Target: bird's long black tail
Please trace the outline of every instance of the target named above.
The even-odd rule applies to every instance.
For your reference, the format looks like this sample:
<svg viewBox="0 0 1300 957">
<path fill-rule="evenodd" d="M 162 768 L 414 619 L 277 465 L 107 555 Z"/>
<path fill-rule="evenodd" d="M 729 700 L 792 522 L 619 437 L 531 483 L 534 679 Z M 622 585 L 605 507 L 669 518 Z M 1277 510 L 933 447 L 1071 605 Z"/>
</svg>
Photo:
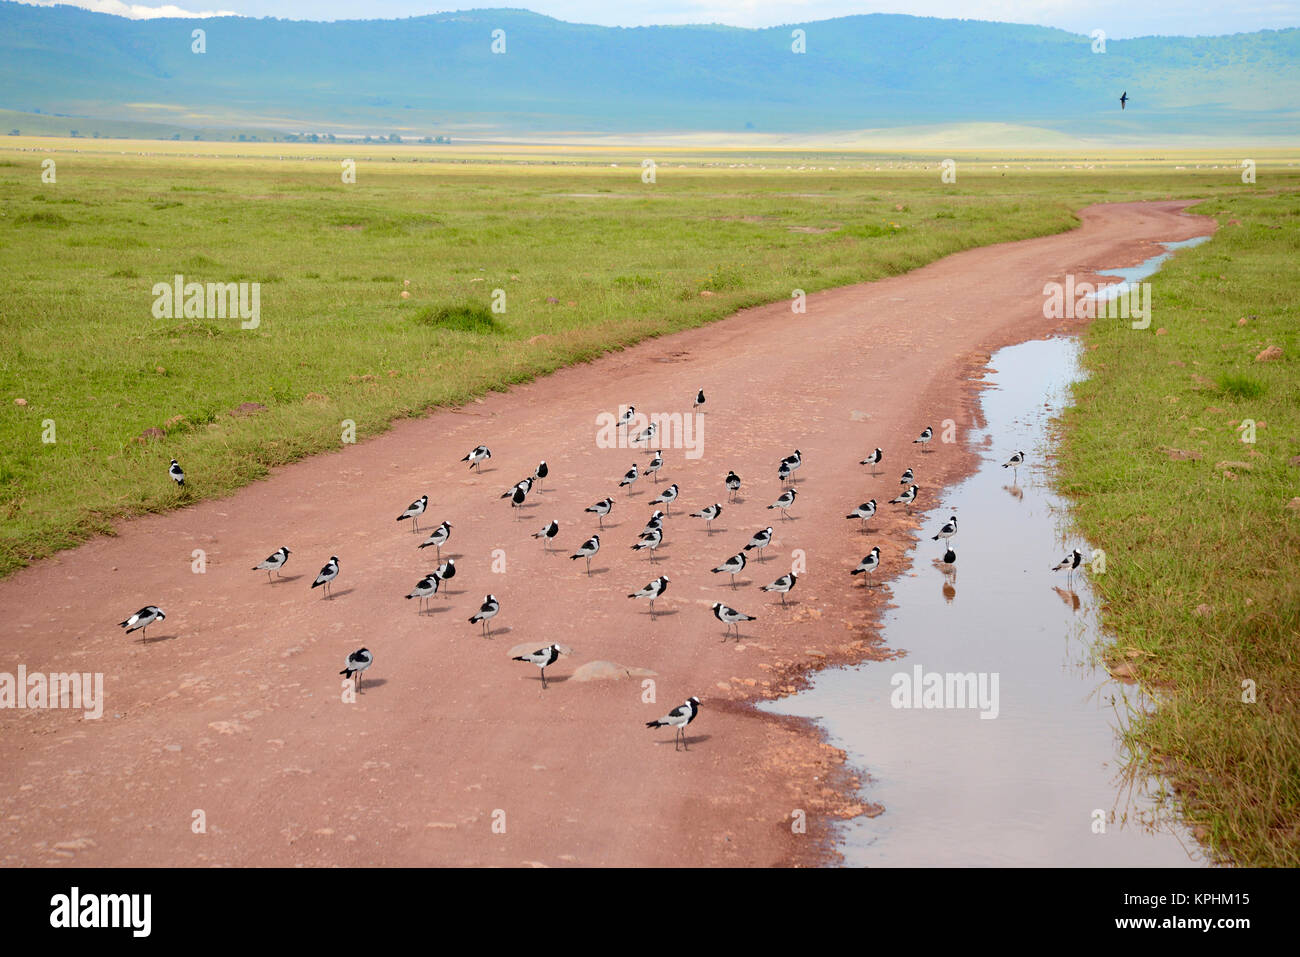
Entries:
<svg viewBox="0 0 1300 957">
<path fill-rule="evenodd" d="M 664 722 L 657 720 L 654 721 L 646 722 L 646 728 L 656 728 L 664 726 Z"/>
</svg>

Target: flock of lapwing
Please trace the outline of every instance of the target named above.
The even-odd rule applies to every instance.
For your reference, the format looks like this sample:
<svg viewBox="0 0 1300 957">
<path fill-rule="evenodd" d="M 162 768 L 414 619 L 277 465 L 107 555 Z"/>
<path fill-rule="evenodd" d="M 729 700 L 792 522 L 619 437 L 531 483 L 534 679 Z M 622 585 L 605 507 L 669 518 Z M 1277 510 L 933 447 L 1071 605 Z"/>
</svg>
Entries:
<svg viewBox="0 0 1300 957">
<path fill-rule="evenodd" d="M 418 614 L 432 609 L 427 603 L 441 592 L 447 594 L 446 583 L 456 575 L 455 558 L 441 562 L 441 548 L 449 542 L 454 525 L 442 520 L 417 548 L 436 547 L 438 568 L 421 578 L 404 598 L 418 600 Z M 645 553 L 652 565 L 665 534 L 665 523 L 682 492 L 677 483 L 671 483 L 648 503 L 657 507 L 630 548 Z M 774 536 L 772 525 L 755 532 L 741 549 L 710 570 L 714 575 L 726 575 L 733 593 L 739 587 L 735 576 L 747 567 L 751 551 L 760 564 Z M 798 495 L 796 474 L 804 465 L 803 453 L 797 448 L 777 463 L 776 475 L 781 491 L 766 509 L 780 511 L 782 520 L 789 520 Z M 645 443 L 652 458 L 643 469 L 635 462 L 618 483 L 621 490 L 649 475 L 657 485 L 664 465 L 663 450 L 648 448 L 657 430 L 653 422 L 628 440 L 634 445 Z M 591 576 L 591 560 L 600 551 L 604 519 L 616 507 L 613 497 L 606 497 L 583 510 L 597 517 L 600 529 L 582 542 L 569 557 L 584 561 L 587 575 Z M 662 718 L 645 724 L 648 728 L 674 727 L 676 745 L 685 745 L 685 729 L 697 716 L 701 702 L 693 696 Z M 500 495 L 516 512 L 550 472 L 544 460 L 528 476 Z M 716 600 L 711 605 L 712 615 L 725 626 L 723 641 L 740 637 L 740 625 L 758 618 Z M 547 688 L 545 669 L 571 650 L 554 643 L 513 659 L 539 667 L 543 691 Z M 362 674 L 372 666 L 375 655 L 364 646 L 349 655 L 341 674 L 353 681 L 356 692 L 361 692 Z M 481 626 L 482 637 L 491 638 L 493 619 L 502 611 L 501 601 L 489 593 L 467 622 Z M 627 595 L 628 599 L 647 600 L 652 622 L 655 618 L 655 602 L 666 593 L 672 580 L 666 573 Z M 142 630 L 167 617 L 160 607 L 149 604 L 119 624 L 127 633 Z M 909 515 L 921 489 L 911 466 L 898 479 L 903 491 L 888 503 L 904 507 Z M 957 558 L 951 542 L 957 533 L 958 519 L 953 514 L 931 538 L 944 544 L 943 564 L 952 568 Z M 322 599 L 333 599 L 331 587 L 340 574 L 340 559 L 331 555 L 310 586 L 322 589 Z M 800 579 L 794 569 L 759 587 L 761 592 L 779 595 L 782 606 Z M 427 494 L 416 499 L 396 517 L 396 522 L 410 521 L 412 532 L 417 534 L 430 502 Z M 881 564 L 881 548 L 874 545 L 849 574 L 866 575 L 869 588 Z M 277 577 L 293 553 L 283 545 L 252 569 Z M 716 501 L 688 514 L 705 522 L 706 540 L 713 535 L 712 523 L 723 513 L 724 504 Z M 850 511 L 845 518 L 859 521 L 863 532 L 877 513 L 877 501 L 874 497 Z M 493 454 L 486 445 L 478 445 L 460 460 L 478 473 Z M 554 518 L 532 535 L 549 552 L 562 528 Z M 740 502 L 741 479 L 733 469 L 722 480 L 728 506 Z M 871 476 L 878 476 L 885 452 L 877 447 L 858 464 L 871 467 Z M 1082 562 L 1082 553 L 1076 548 L 1052 569 L 1074 571 Z M 924 455 L 935 433 L 927 426 L 913 442 Z M 178 486 L 184 486 L 185 474 L 174 458 L 167 473 Z M 629 430 L 635 417 L 635 406 L 628 405 L 617 426 Z M 1026 461 L 1024 451 L 1016 451 L 1002 467 L 1016 469 Z M 697 411 L 706 401 L 701 389 L 692 404 Z"/>
</svg>

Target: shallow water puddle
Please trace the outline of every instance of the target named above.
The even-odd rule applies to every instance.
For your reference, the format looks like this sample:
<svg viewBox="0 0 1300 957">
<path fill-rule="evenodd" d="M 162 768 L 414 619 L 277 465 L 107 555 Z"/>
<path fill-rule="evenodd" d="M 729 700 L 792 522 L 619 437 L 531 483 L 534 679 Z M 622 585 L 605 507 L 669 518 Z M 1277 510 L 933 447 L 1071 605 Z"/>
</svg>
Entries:
<svg viewBox="0 0 1300 957">
<path fill-rule="evenodd" d="M 1098 275 L 1120 278 L 1121 282 L 1106 286 L 1087 297 L 1101 301 L 1109 301 L 1126 292 L 1131 284 L 1138 283 L 1154 274 L 1177 250 L 1196 246 L 1209 240 L 1210 236 L 1199 236 L 1184 240 L 1159 243 L 1168 251 L 1156 255 L 1134 266 L 1098 271 Z"/>
<path fill-rule="evenodd" d="M 1167 786 L 1155 779 L 1126 780 L 1120 733 L 1130 708 L 1147 707 L 1135 688 L 1111 679 L 1094 652 L 1099 637 L 1098 606 L 1082 567 L 1068 589 L 1066 572 L 1049 571 L 1070 549 L 1093 550 L 1071 532 L 1064 502 L 1049 488 L 1043 464 L 1049 421 L 1068 399 L 1068 384 L 1080 376 L 1077 340 L 1058 338 L 1028 342 L 996 352 L 981 400 L 987 423 L 969 437 L 984 459 L 977 473 L 944 493 L 940 504 L 922 518 L 923 539 L 913 555 L 913 570 L 890 585 L 894 607 L 882 619 L 885 644 L 906 653 L 898 659 L 819 673 L 812 688 L 767 708 L 819 720 L 855 768 L 866 772 L 861 796 L 885 813 L 845 824 L 840 849 L 850 866 L 926 866 L 931 865 L 1192 866 L 1206 863 L 1167 799 Z M 926 674 L 976 675 L 964 708 L 955 684 L 937 708 L 903 706 L 925 703 L 921 690 L 911 689 L 917 671 Z M 945 548 L 929 539 L 953 513 L 958 516 L 955 571 L 949 576 L 936 563 Z M 1028 452 L 1030 467 L 1014 471 L 1000 467 L 1015 450 Z M 908 459 L 924 486 L 924 456 Z M 885 482 L 870 487 L 878 499 L 893 485 Z M 865 555 L 875 541 L 867 529 L 860 551 Z M 882 568 L 901 559 L 882 550 Z"/>
</svg>

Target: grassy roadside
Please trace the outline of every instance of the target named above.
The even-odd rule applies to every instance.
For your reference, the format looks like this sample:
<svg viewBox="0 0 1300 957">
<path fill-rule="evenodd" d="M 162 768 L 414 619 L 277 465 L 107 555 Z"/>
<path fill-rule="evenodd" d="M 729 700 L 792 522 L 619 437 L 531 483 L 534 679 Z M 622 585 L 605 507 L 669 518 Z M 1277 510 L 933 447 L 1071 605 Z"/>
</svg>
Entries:
<svg viewBox="0 0 1300 957">
<path fill-rule="evenodd" d="M 1106 660 L 1129 662 L 1160 703 L 1153 713 L 1135 718 L 1129 733 L 1131 751 L 1173 780 L 1190 822 L 1219 859 L 1249 866 L 1300 866 L 1300 499 L 1300 307 L 1295 298 L 1296 263 L 1300 260 L 1300 192 L 1284 189 L 1271 195 L 1262 183 L 1258 194 L 1213 199 L 1191 210 L 1215 215 L 1221 226 L 1212 243 L 1180 253 L 1153 278 L 1151 328 L 1138 332 L 1121 320 L 1093 322 L 1085 336 L 1084 364 L 1090 377 L 1075 387 L 1075 402 L 1064 416 L 1060 463 L 1060 488 L 1073 499 L 1080 530 L 1107 555 L 1106 572 L 1091 579 L 1104 601 L 1104 621 L 1114 638 Z M 1257 361 L 1257 355 L 1271 345 L 1282 349 L 1281 359 Z M 1239 426 L 1245 419 L 1256 422 L 1253 444 Z M 1246 681 L 1254 682 L 1256 701 L 1247 703 Z"/>
<path fill-rule="evenodd" d="M 720 318 L 744 306 L 903 272 L 964 248 L 1061 231 L 1074 225 L 1073 209 L 1096 201 L 1236 194 L 1238 173 L 1226 167 L 1090 170 L 1054 162 L 1012 171 L 1006 163 L 963 166 L 958 185 L 941 185 L 937 167 L 872 158 L 730 157 L 727 167 L 675 154 L 651 186 L 641 182 L 640 157 L 592 154 L 585 164 L 405 163 L 358 159 L 356 184 L 343 185 L 339 160 L 306 148 L 256 156 L 41 152 L 0 143 L 0 380 L 0 575 L 113 527 L 118 519 L 229 493 L 279 465 L 340 445 L 343 419 L 355 422 L 357 440 L 386 429 L 392 420 L 471 398 L 644 339 Z M 261 282 L 261 326 L 242 331 L 237 320 L 153 317 L 151 288 L 179 273 L 189 282 Z M 183 462 L 187 491 L 178 493 L 164 473 L 171 456 Z M 57 160 L 57 183 L 41 182 L 43 159 Z M 506 292 L 506 312 L 488 312 L 496 288 Z M 264 406 L 249 416 L 230 415 L 245 402 Z M 1300 183 L 1300 173 L 1279 166 L 1275 175 Z"/>
</svg>

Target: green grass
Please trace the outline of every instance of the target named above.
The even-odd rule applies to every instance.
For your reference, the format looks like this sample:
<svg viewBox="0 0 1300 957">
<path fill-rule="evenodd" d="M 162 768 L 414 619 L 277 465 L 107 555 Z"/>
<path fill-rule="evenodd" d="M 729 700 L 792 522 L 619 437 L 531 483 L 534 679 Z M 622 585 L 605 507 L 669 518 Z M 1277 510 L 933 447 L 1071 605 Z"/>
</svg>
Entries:
<svg viewBox="0 0 1300 957">
<path fill-rule="evenodd" d="M 1075 499 L 1077 519 L 1091 543 L 1107 554 L 1106 573 L 1093 578 L 1113 641 L 1107 657 L 1137 662 L 1141 682 L 1159 700 L 1159 708 L 1134 720 L 1127 741 L 1140 766 L 1169 774 L 1191 822 L 1219 859 L 1254 866 L 1300 866 L 1300 510 L 1286 507 L 1300 492 L 1300 424 L 1300 308 L 1295 299 L 1296 262 L 1300 260 L 1300 195 L 1292 192 L 1216 198 L 1194 211 L 1214 213 L 1222 226 L 1211 244 L 1183 251 L 1153 278 L 1151 329 L 1137 332 L 1121 321 L 1096 320 L 1086 333 L 1084 361 L 1090 377 L 1075 387 L 1075 404 L 1065 415 L 1059 483 Z M 1283 349 L 1280 361 L 1256 361 L 1256 355 L 1271 344 Z M 1243 682 L 1254 682 L 1257 701 L 1243 703 Z M 1199 458 L 1171 459 L 1170 449 L 1199 454 Z M 1244 420 L 1255 422 L 1254 443 L 1241 427 Z"/>
<path fill-rule="evenodd" d="M 958 185 L 942 186 L 934 159 L 796 153 L 664 155 L 653 186 L 640 182 L 640 152 L 525 149 L 496 164 L 476 155 L 429 151 L 417 163 L 357 148 L 357 183 L 340 182 L 342 148 L 198 144 L 214 155 L 185 155 L 181 146 L 13 140 L 0 146 L 0 275 L 0 575 L 112 528 L 118 519 L 229 493 L 280 465 L 339 445 L 343 419 L 355 421 L 358 440 L 379 433 L 395 419 L 466 400 L 642 340 L 724 317 L 741 307 L 900 273 L 962 249 L 1070 229 L 1077 207 L 1102 200 L 1250 194 L 1235 171 L 1144 160 L 1130 168 L 1076 169 L 1057 158 L 1010 170 L 963 158 Z M 194 282 L 261 282 L 261 325 L 244 331 L 236 320 L 152 317 L 152 286 L 179 273 Z M 1300 172 L 1261 161 L 1261 180 L 1300 182 Z M 187 491 L 178 493 L 164 473 L 173 456 L 187 469 Z M 57 184 L 41 183 L 41 159 L 57 160 Z M 267 411 L 235 418 L 229 412 L 245 401 L 263 404 Z M 506 312 L 491 312 L 494 290 L 505 291 Z M 52 419 L 57 441 L 42 442 Z"/>
</svg>

